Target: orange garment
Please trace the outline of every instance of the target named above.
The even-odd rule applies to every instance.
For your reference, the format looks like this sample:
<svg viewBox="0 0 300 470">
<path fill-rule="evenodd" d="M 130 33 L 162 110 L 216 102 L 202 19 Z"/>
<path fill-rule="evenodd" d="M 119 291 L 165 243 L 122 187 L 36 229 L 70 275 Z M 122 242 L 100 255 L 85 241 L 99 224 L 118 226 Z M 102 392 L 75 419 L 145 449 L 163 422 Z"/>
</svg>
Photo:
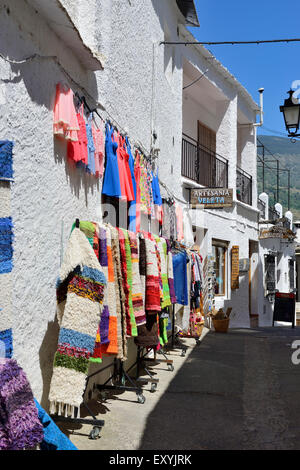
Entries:
<svg viewBox="0 0 300 470">
<path fill-rule="evenodd" d="M 119 172 L 120 183 L 121 189 L 122 199 L 129 201 L 133 201 L 135 199 L 130 169 L 129 164 L 129 156 L 127 152 L 126 147 L 125 139 L 118 132 L 118 147 L 117 152 Z"/>
<path fill-rule="evenodd" d="M 78 121 L 74 104 L 74 97 L 73 93 L 71 89 L 66 87 L 63 84 L 59 83 L 56 86 L 56 93 L 54 109 L 54 123 L 53 127 L 54 135 L 74 142 L 78 141 L 78 137 L 77 132 L 79 129 Z"/>
</svg>

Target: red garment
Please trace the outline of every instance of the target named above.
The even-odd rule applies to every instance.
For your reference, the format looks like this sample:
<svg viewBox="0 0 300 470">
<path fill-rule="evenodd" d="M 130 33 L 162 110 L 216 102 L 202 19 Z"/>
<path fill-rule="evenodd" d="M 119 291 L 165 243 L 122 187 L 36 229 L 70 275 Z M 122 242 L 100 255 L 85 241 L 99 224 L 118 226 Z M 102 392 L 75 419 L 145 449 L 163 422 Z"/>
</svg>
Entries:
<svg viewBox="0 0 300 470">
<path fill-rule="evenodd" d="M 133 201 L 135 199 L 130 169 L 129 164 L 129 156 L 126 149 L 125 140 L 118 132 L 118 147 L 117 152 L 119 172 L 122 199 L 129 201 Z"/>
<path fill-rule="evenodd" d="M 86 126 L 85 121 L 80 111 L 77 115 L 76 114 L 79 126 L 79 130 L 77 132 L 78 137 L 78 141 L 75 142 L 71 141 L 68 142 L 67 152 L 68 158 L 69 158 L 76 162 L 82 161 L 86 166 L 88 163 L 88 156 L 87 141 Z"/>
<path fill-rule="evenodd" d="M 140 180 L 141 176 L 140 159 L 140 155 L 138 151 L 136 149 L 136 156 L 135 161 L 134 174 L 136 182 L 136 232 L 140 232 L 141 213 L 140 208 L 141 201 Z"/>
</svg>

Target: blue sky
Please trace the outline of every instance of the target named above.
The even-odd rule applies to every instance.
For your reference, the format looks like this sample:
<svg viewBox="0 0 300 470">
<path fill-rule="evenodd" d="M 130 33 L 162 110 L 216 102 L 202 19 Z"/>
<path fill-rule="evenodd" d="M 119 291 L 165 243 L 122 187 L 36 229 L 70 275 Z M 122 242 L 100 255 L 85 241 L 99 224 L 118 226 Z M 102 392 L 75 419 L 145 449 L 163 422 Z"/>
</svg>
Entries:
<svg viewBox="0 0 300 470">
<path fill-rule="evenodd" d="M 257 102 L 259 102 L 257 90 L 261 87 L 265 87 L 264 98 L 264 128 L 259 129 L 259 134 L 276 135 L 265 128 L 278 131 L 286 136 L 282 113 L 279 112 L 279 107 L 287 96 L 286 94 L 294 80 L 300 80 L 300 42 L 292 43 L 257 45 L 226 45 L 206 46 L 229 70 L 245 87 Z M 201 28 L 189 28 L 198 41 L 237 41 L 290 38 L 300 38 L 300 2 L 287 3 L 280 0 L 253 0 L 249 2 L 241 2 L 241 0 L 195 0 L 197 10 Z"/>
</svg>

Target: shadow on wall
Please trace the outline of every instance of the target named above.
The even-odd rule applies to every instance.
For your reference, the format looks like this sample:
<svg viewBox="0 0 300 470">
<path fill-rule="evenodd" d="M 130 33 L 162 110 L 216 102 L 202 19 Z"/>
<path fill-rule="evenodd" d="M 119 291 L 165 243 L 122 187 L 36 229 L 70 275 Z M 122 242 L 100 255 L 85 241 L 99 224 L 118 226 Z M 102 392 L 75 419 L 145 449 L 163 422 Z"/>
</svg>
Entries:
<svg viewBox="0 0 300 470">
<path fill-rule="evenodd" d="M 65 163 L 65 168 L 66 180 L 70 187 L 73 194 L 78 198 L 80 197 L 80 190 L 82 189 L 85 194 L 85 203 L 88 208 L 88 200 L 89 194 L 100 193 L 100 180 L 87 173 L 84 169 L 78 168 L 75 166 L 74 162 L 70 161 L 67 156 L 67 143 L 63 140 L 55 137 L 53 138 L 54 144 L 54 155 L 55 163 L 60 164 Z"/>
<path fill-rule="evenodd" d="M 53 366 L 54 356 L 57 349 L 58 338 L 59 334 L 59 327 L 56 315 L 54 321 L 48 322 L 48 326 L 44 336 L 44 338 L 39 351 L 40 368 L 42 375 L 43 386 L 43 390 L 42 397 L 40 402 L 42 406 L 45 410 L 49 411 L 49 402 L 48 398 L 50 389 L 50 384 L 52 376 L 53 370 Z"/>
</svg>

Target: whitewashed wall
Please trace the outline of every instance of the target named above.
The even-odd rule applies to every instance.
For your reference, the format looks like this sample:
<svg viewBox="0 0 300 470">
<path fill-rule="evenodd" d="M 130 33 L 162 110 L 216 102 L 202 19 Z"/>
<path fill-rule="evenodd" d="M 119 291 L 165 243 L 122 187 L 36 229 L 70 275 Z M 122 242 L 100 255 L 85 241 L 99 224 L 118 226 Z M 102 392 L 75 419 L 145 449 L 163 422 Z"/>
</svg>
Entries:
<svg viewBox="0 0 300 470">
<path fill-rule="evenodd" d="M 66 77 L 52 60 L 37 59 L 23 65 L 11 65 L 0 58 L 1 99 L 0 110 L 0 136 L 15 141 L 14 154 L 15 182 L 12 189 L 11 211 L 15 228 L 12 309 L 13 313 L 15 357 L 27 374 L 36 397 L 46 406 L 54 352 L 57 344 L 58 327 L 55 317 L 55 283 L 61 260 L 74 219 L 101 220 L 101 183 L 83 172 L 71 168 L 65 159 L 65 147 L 53 139 L 53 110 L 56 82 L 66 81 Z M 180 174 L 181 130 L 181 99 L 182 79 L 180 57 L 175 50 L 173 67 L 165 75 L 165 56 L 163 46 L 159 46 L 159 41 L 163 40 L 167 23 L 169 38 L 177 39 L 177 11 L 173 2 L 148 1 L 130 2 L 109 1 L 85 2 L 63 2 L 87 43 L 96 47 L 106 58 L 104 71 L 93 73 L 83 69 L 79 61 L 37 13 L 23 1 L 11 0 L 7 8 L 7 2 L 0 1 L 0 41 L 2 54 L 15 59 L 22 59 L 34 53 L 57 56 L 70 75 L 100 101 L 117 123 L 127 131 L 132 142 L 137 140 L 150 151 L 152 127 L 157 130 L 160 161 L 159 176 L 179 194 L 179 190 L 174 176 Z M 133 347 L 130 355 L 133 361 L 135 352 Z M 87 23 L 91 22 L 91 28 L 87 28 Z"/>
</svg>

